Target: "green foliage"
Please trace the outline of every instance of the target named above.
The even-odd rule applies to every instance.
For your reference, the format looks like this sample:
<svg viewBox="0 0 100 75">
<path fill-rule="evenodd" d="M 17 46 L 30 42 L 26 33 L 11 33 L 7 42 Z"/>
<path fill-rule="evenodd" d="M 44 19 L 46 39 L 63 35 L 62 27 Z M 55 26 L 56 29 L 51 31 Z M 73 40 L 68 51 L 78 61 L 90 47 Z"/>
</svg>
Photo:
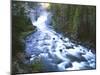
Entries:
<svg viewBox="0 0 100 75">
<path fill-rule="evenodd" d="M 92 45 L 91 46 L 95 48 L 96 42 L 96 7 L 94 6 L 86 6 L 74 5 L 58 4 L 52 4 L 54 3 L 50 4 L 50 6 L 48 10 L 52 12 L 53 13 L 52 22 L 53 27 L 57 32 L 61 32 L 65 35 L 67 36 L 69 33 L 69 37 L 71 37 L 71 38 L 85 42 L 90 42 L 88 43 Z M 17 54 L 19 53 L 23 53 L 24 51 L 24 43 L 22 42 L 24 38 L 24 37 L 33 32 L 36 30 L 35 27 L 33 27 L 29 18 L 28 19 L 26 15 L 28 12 L 26 14 L 26 9 L 24 8 L 28 7 L 29 9 L 34 8 L 35 8 L 37 3 L 28 2 L 24 2 L 12 1 L 12 54 L 13 56 L 11 57 L 15 58 L 16 61 L 12 63 L 15 63 L 14 66 L 17 70 L 21 68 L 21 70 L 25 71 L 28 72 L 27 69 L 27 68 L 32 70 L 29 71 L 34 72 L 42 72 L 43 68 L 43 64 L 42 64 L 40 59 L 38 58 L 36 59 L 34 63 L 32 63 L 31 67 L 27 67 L 27 65 L 23 63 L 20 64 L 21 59 L 16 59 Z M 16 72 L 20 72 L 20 70 L 18 71 Z M 24 59 L 23 57 L 22 60 Z M 17 63 L 17 67 L 16 65 Z M 24 65 L 24 69 L 23 67 Z M 65 34 L 66 33 L 68 34 Z"/>
<path fill-rule="evenodd" d="M 43 64 L 41 63 L 41 59 L 39 58 L 35 58 L 35 59 L 32 64 L 33 73 L 34 72 L 42 72 L 43 68 Z"/>
<path fill-rule="evenodd" d="M 37 60 L 34 64 L 30 65 L 24 63 L 24 61 L 27 61 L 24 54 L 24 50 L 25 46 L 24 42 L 23 42 L 25 37 L 31 33 L 32 33 L 36 30 L 34 26 L 32 25 L 30 20 L 27 16 L 26 10 L 25 7 L 27 6 L 29 8 L 34 8 L 36 4 L 36 3 L 27 2 L 23 2 L 13 1 L 12 4 L 12 56 L 13 62 L 12 60 L 13 67 L 12 65 L 13 71 L 12 69 L 13 73 L 14 74 L 19 73 L 23 73 L 34 72 L 32 71 L 37 72 L 41 70 L 41 66 L 42 66 L 40 62 L 38 61 Z"/>
<path fill-rule="evenodd" d="M 95 39 L 96 35 L 96 7 L 94 6 L 90 6 L 78 5 L 74 5 L 58 4 L 51 4 L 51 10 L 53 13 L 53 18 L 52 20 L 54 29 L 59 32 L 63 32 L 63 34 L 67 35 L 65 36 L 69 35 L 70 38 L 71 36 L 71 38 L 85 42 L 89 42 L 92 43 L 92 47 L 94 47 L 95 49 L 96 39 L 95 41 L 96 37 Z M 68 34 L 65 34 L 66 33 Z"/>
<path fill-rule="evenodd" d="M 16 1 L 12 1 L 12 53 L 14 58 L 15 56 L 18 52 L 24 52 L 24 45 L 23 41 L 25 36 L 30 33 L 34 31 L 35 29 L 36 28 L 32 26 L 34 25 L 32 25 L 30 20 L 27 16 L 28 11 L 26 14 L 26 7 L 29 8 L 31 8 L 31 5 L 33 8 L 36 4 L 35 3 L 21 2 Z"/>
</svg>

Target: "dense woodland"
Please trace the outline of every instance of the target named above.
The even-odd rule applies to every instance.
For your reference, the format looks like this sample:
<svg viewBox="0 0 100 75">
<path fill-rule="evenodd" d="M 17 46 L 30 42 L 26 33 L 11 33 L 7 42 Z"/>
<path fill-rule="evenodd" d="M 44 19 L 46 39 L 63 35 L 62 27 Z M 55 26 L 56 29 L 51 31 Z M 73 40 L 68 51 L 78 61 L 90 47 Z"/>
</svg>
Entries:
<svg viewBox="0 0 100 75">
<path fill-rule="evenodd" d="M 66 36 L 78 43 L 82 44 L 87 47 L 89 48 L 93 48 L 95 51 L 96 45 L 96 7 L 94 6 L 77 5 L 63 4 L 56 4 L 50 3 L 50 6 L 48 10 L 53 13 L 52 20 L 52 25 L 55 31 L 62 34 L 66 37 Z M 38 67 L 35 70 L 37 71 L 33 71 L 34 69 L 32 66 L 28 65 L 22 63 L 23 60 L 25 60 L 24 47 L 24 40 L 25 36 L 29 35 L 31 32 L 35 32 L 36 28 L 36 27 L 32 25 L 30 20 L 27 16 L 27 12 L 25 10 L 25 6 L 27 5 L 31 8 L 35 8 L 36 4 L 37 3 L 25 2 L 19 2 L 13 1 L 12 4 L 12 9 L 11 7 L 12 15 L 12 65 L 13 63 L 12 68 L 14 69 L 12 69 L 14 73 L 21 73 L 25 72 L 25 73 L 29 72 L 40 72 L 40 68 L 41 65 L 32 65 Z M 23 65 L 24 65 L 24 67 L 20 66 Z M 20 64 L 21 63 L 23 64 Z"/>
<path fill-rule="evenodd" d="M 60 5 L 56 4 L 51 4 L 51 8 L 54 13 L 53 16 L 54 14 L 53 19 L 53 24 L 52 24 L 57 31 L 59 32 L 59 31 L 64 33 L 66 37 L 67 36 L 68 36 L 72 38 L 77 40 L 78 42 L 78 40 L 88 44 L 89 45 L 90 45 L 95 48 L 96 40 L 95 41 L 96 37 L 96 10 L 95 6 L 84 6 L 80 5 L 82 6 L 78 5 L 68 5 L 58 4 Z"/>
</svg>

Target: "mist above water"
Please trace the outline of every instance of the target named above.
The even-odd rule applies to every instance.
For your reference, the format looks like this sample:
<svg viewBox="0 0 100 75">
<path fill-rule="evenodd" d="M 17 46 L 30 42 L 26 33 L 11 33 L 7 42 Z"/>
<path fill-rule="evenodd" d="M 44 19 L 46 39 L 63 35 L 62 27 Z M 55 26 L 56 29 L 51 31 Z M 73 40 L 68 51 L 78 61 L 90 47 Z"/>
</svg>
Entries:
<svg viewBox="0 0 100 75">
<path fill-rule="evenodd" d="M 91 52 L 92 51 L 86 48 L 81 45 L 76 45 L 76 44 L 71 42 L 71 41 L 68 37 L 64 37 L 64 36 L 60 34 L 55 31 L 50 27 L 52 25 L 49 25 L 51 21 L 52 13 L 47 11 L 46 8 L 44 8 L 41 4 L 39 7 L 35 9 L 31 9 L 29 15 L 30 18 L 32 22 L 33 26 L 36 26 L 37 31 L 36 31 L 32 34 L 26 37 L 25 44 L 26 45 L 25 50 L 27 54 L 31 56 L 32 57 L 28 60 L 33 63 L 34 63 L 34 59 L 38 57 L 41 61 L 41 62 L 44 66 L 44 68 L 45 72 L 54 71 L 59 71 L 74 70 L 78 70 L 91 69 L 95 69 L 96 67 L 96 58 L 95 54 Z"/>
</svg>

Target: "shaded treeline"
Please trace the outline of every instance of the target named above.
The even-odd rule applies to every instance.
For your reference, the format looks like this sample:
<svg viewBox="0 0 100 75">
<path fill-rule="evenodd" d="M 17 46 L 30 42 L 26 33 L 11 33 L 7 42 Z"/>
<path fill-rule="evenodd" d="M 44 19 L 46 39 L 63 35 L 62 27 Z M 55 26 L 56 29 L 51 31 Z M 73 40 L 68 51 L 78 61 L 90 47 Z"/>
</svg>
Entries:
<svg viewBox="0 0 100 75">
<path fill-rule="evenodd" d="M 12 9 L 12 15 L 11 13 L 12 17 L 11 20 L 12 18 L 12 74 L 21 73 L 25 73 L 32 72 L 32 67 L 29 65 L 24 64 L 24 60 L 26 60 L 25 56 L 24 47 L 25 49 L 24 42 L 24 37 L 30 33 L 34 31 L 35 27 L 33 27 L 30 20 L 27 16 L 27 14 L 25 10 L 25 8 L 28 4 L 31 8 L 32 7 L 36 4 L 33 3 L 23 2 L 12 1 L 12 6 L 11 11 Z"/>
<path fill-rule="evenodd" d="M 24 73 L 30 73 L 43 72 L 43 67 L 41 63 L 39 58 L 34 59 L 34 63 L 30 63 L 29 59 L 30 57 L 31 56 L 27 56 L 25 52 L 25 40 L 24 40 L 26 36 L 30 35 L 32 33 L 36 30 L 36 27 L 32 25 L 30 18 L 28 17 L 28 13 L 31 12 L 27 10 L 30 9 L 32 9 L 36 7 L 37 5 L 37 3 L 33 2 L 28 2 L 16 1 L 12 1 L 12 9 L 11 7 L 12 13 L 12 19 L 11 17 L 12 21 L 11 20 L 12 24 L 12 31 L 11 29 L 12 33 L 12 67 L 11 65 L 12 71 L 12 75 Z M 26 64 L 29 63 L 31 64 Z"/>
<path fill-rule="evenodd" d="M 95 10 L 96 10 L 95 6 L 86 6 L 70 5 L 54 4 L 50 4 L 50 8 L 49 10 L 53 13 L 52 24 L 55 30 L 59 32 L 61 32 L 66 36 L 70 37 L 76 40 L 79 40 L 85 42 L 90 42 L 88 43 L 92 45 L 91 46 L 95 48 L 95 43 L 96 27 L 95 14 L 96 14 Z M 13 73 L 17 73 L 40 72 L 41 66 L 40 68 L 41 64 L 39 62 L 35 62 L 37 63 L 32 65 L 27 65 L 23 63 L 23 60 L 27 60 L 25 58 L 24 49 L 24 45 L 23 41 L 24 37 L 28 35 L 30 33 L 34 31 L 35 29 L 31 23 L 30 19 L 27 17 L 27 13 L 25 9 L 25 7 L 33 8 L 38 4 L 36 3 L 28 2 L 24 2 L 12 1 L 12 9 L 11 7 L 12 13 L 12 31 L 12 71 Z"/>
<path fill-rule="evenodd" d="M 36 3 L 30 3 L 32 2 L 27 3 L 29 2 L 24 2 L 12 1 L 12 9 L 11 7 L 12 13 L 12 53 L 13 51 L 12 55 L 13 53 L 14 57 L 16 52 L 21 50 L 22 52 L 24 50 L 23 45 L 24 47 L 23 43 L 24 37 L 31 32 L 33 32 L 35 28 L 35 26 L 34 28 L 31 22 L 30 18 L 28 18 L 27 14 L 28 12 L 29 11 L 24 8 L 32 8 L 33 6 L 33 9 L 35 5 L 36 7 Z"/>
<path fill-rule="evenodd" d="M 59 32 L 63 32 L 65 35 L 66 36 L 72 37 L 71 38 L 76 40 L 79 41 L 86 43 L 88 45 L 89 45 L 94 48 L 96 47 L 96 7 L 94 6 L 76 5 L 72 5 L 60 4 L 51 4 L 51 10 L 53 13 L 53 17 L 52 21 L 53 23 L 52 25 L 54 26 L 55 30 Z"/>
</svg>

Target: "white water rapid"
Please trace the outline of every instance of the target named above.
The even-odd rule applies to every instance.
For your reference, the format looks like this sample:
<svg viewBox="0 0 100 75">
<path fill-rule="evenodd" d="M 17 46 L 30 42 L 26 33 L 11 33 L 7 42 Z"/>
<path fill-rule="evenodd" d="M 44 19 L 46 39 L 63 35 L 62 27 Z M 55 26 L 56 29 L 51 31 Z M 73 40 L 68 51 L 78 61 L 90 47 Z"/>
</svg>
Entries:
<svg viewBox="0 0 100 75">
<path fill-rule="evenodd" d="M 66 38 L 61 35 L 60 34 L 56 32 L 51 28 L 50 27 L 51 13 L 47 11 L 46 10 L 46 9 L 41 6 L 36 10 L 32 9 L 29 15 L 30 15 L 30 16 L 33 26 L 36 26 L 37 30 L 33 33 L 27 36 L 25 42 L 26 47 L 25 48 L 26 53 L 31 56 L 30 61 L 30 62 L 34 62 L 34 59 L 37 57 L 41 59 L 41 62 L 44 66 L 44 70 L 49 72 L 50 71 L 59 71 L 76 70 L 80 70 L 91 69 L 95 69 L 96 67 L 96 58 L 95 54 L 91 52 L 92 51 L 80 45 L 76 45 L 75 43 L 72 43 L 70 39 L 66 37 Z M 38 16 L 36 20 L 35 17 L 36 16 L 37 16 L 38 13 Z"/>
</svg>

